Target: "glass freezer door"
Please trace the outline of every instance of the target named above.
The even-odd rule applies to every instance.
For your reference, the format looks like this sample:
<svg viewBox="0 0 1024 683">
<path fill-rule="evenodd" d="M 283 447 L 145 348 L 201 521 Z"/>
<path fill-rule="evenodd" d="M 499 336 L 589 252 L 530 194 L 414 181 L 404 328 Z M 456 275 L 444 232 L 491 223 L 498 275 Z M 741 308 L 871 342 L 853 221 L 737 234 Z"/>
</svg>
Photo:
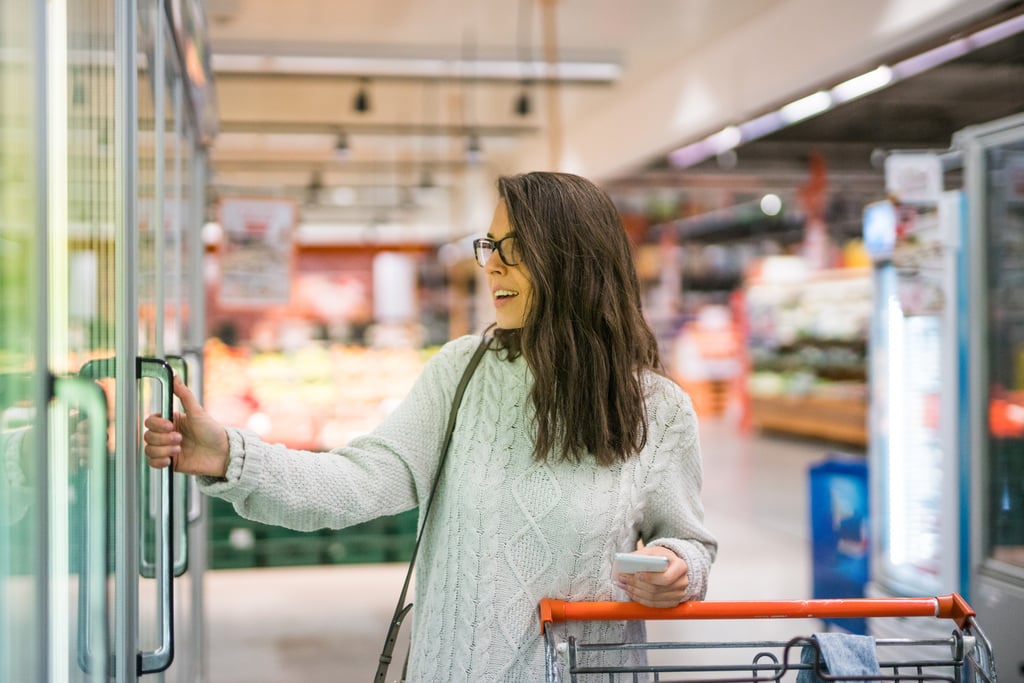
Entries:
<svg viewBox="0 0 1024 683">
<path fill-rule="evenodd" d="M 960 191 L 950 189 L 927 200 L 897 203 L 888 200 L 870 205 L 865 212 L 865 240 L 887 233 L 889 239 L 876 239 L 874 279 L 875 303 L 872 322 L 870 382 L 871 390 L 870 453 L 874 527 L 872 581 L 888 594 L 907 596 L 965 592 L 962 568 L 961 527 L 957 512 L 966 493 L 961 491 L 957 422 L 959 351 L 958 300 L 964 201 Z"/>
<path fill-rule="evenodd" d="M 988 407 L 988 455 L 986 483 L 983 499 L 987 501 L 985 546 L 986 564 L 995 571 L 1024 580 L 1024 140 L 987 149 L 985 153 L 987 185 L 986 222 L 988 229 L 987 307 Z"/>
<path fill-rule="evenodd" d="M 0 206 L 0 467 L 0 681 L 38 681 L 46 675 L 46 548 L 45 544 L 46 506 L 45 458 L 40 457 L 46 446 L 46 431 L 29 428 L 48 412 L 43 408 L 47 399 L 45 368 L 46 352 L 39 317 L 45 290 L 45 274 L 39 264 L 45 252 L 45 213 L 39 188 L 44 151 L 38 143 L 39 132 L 38 89 L 44 87 L 38 59 L 31 59 L 44 46 L 42 6 L 29 0 L 2 0 L 0 4 L 0 80 Z"/>
<path fill-rule="evenodd" d="M 965 150 L 965 181 L 969 194 L 971 249 L 969 360 L 970 441 L 964 445 L 971 455 L 972 503 L 970 510 L 971 548 L 971 603 L 991 640 L 1000 682 L 1024 683 L 1024 630 L 1020 629 L 1024 612 L 1024 114 L 962 130 L 953 141 Z"/>
</svg>

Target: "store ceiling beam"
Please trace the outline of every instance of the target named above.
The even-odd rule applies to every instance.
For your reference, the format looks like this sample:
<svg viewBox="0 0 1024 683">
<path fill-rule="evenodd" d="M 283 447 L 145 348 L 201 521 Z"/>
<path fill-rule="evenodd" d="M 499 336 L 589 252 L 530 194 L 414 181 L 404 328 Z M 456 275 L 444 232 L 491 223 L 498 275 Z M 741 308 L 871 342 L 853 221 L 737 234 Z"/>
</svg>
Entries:
<svg viewBox="0 0 1024 683">
<path fill-rule="evenodd" d="M 292 81 L 297 78 L 306 79 L 310 81 L 358 81 L 371 78 L 373 82 L 411 84 L 423 83 L 445 85 L 464 82 L 469 85 L 480 86 L 506 85 L 524 83 L 541 86 L 552 85 L 569 88 L 607 88 L 615 85 L 615 79 L 602 80 L 592 79 L 571 79 L 552 77 L 465 77 L 457 78 L 441 75 L 416 76 L 412 75 L 373 76 L 317 74 L 259 73 L 217 73 L 218 84 L 230 81 L 250 84 L 259 81 L 287 80 Z"/>
<path fill-rule="evenodd" d="M 514 137 L 538 133 L 540 129 L 535 125 L 491 124 L 440 124 L 418 123 L 377 123 L 353 121 L 334 122 L 268 121 L 244 120 L 221 120 L 220 133 L 251 133 L 293 135 L 335 135 L 343 131 L 349 135 L 431 137 L 463 137 L 473 132 L 481 138 Z"/>
<path fill-rule="evenodd" d="M 447 169 L 455 170 L 466 167 L 469 163 L 464 160 L 430 158 L 426 159 L 390 160 L 367 160 L 363 161 L 328 159 L 295 160 L 279 159 L 261 159 L 258 163 L 242 158 L 236 159 L 224 157 L 215 158 L 217 171 L 238 171 L 250 173 L 271 173 L 297 171 L 308 171 L 313 168 L 326 170 L 367 172 L 382 171 L 413 171 L 427 168 L 440 170 Z"/>
<path fill-rule="evenodd" d="M 466 59 L 427 55 L 415 56 L 377 56 L 268 53 L 265 47 L 250 52 L 234 51 L 230 45 L 221 44 L 212 58 L 213 69 L 219 78 L 240 77 L 305 77 L 387 80 L 419 82 L 449 81 L 484 82 L 529 82 L 581 86 L 614 84 L 622 74 L 622 65 L 611 60 L 573 60 L 564 58 L 556 62 L 510 59 Z"/>
</svg>

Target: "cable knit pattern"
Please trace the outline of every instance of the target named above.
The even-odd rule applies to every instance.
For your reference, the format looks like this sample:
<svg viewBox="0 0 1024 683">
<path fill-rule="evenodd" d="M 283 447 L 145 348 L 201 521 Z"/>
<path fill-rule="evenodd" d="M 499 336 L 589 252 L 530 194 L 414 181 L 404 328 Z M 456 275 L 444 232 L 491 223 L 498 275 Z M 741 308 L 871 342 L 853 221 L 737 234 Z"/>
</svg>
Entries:
<svg viewBox="0 0 1024 683">
<path fill-rule="evenodd" d="M 443 476 L 418 559 L 409 680 L 417 682 L 543 681 L 546 675 L 536 606 L 542 596 L 576 600 L 622 600 L 625 595 L 612 583 L 611 568 L 614 552 L 633 551 L 638 538 L 669 548 L 688 561 L 691 598 L 703 598 L 717 545 L 703 523 L 702 476 L 695 415 L 689 397 L 672 381 L 652 373 L 645 380 L 650 435 L 644 450 L 626 463 L 604 468 L 595 464 L 539 463 L 532 458 L 530 372 L 523 358 L 509 363 L 500 351 L 487 351 L 467 388 Z M 437 465 L 447 414 L 456 385 L 480 337 L 466 336 L 448 343 L 429 362 L 407 398 L 376 430 L 335 451 L 317 454 L 266 444 L 249 432 L 230 429 L 231 457 L 227 479 L 200 479 L 203 491 L 229 500 L 244 517 L 297 529 L 340 528 L 415 507 L 428 491 Z M 619 642 L 644 638 L 642 623 L 604 622 L 557 626 L 559 631 L 592 642 Z M 637 664 L 640 653 L 618 652 L 607 655 L 609 664 Z"/>
</svg>

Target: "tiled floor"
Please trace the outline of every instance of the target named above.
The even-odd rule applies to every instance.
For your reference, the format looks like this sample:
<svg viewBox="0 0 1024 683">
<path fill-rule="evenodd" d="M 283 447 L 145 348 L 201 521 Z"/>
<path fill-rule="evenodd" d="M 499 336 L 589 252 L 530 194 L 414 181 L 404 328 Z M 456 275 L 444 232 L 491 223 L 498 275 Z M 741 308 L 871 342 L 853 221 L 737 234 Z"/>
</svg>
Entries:
<svg viewBox="0 0 1024 683">
<path fill-rule="evenodd" d="M 279 683 L 283 681 L 371 681 L 377 656 L 404 575 L 405 565 L 366 565 L 273 569 L 210 571 L 206 577 L 208 651 L 206 666 L 210 683 Z M 720 540 L 720 552 L 712 571 L 708 600 L 802 599 L 811 597 L 810 538 L 808 524 L 808 467 L 824 458 L 829 447 L 818 443 L 739 434 L 731 420 L 702 422 L 706 519 Z M 662 622 L 649 625 L 649 639 L 674 641 L 693 639 L 698 632 L 701 640 L 737 640 L 737 621 L 692 623 Z M 819 630 L 820 622 L 743 621 L 744 638 L 773 639 Z"/>
</svg>

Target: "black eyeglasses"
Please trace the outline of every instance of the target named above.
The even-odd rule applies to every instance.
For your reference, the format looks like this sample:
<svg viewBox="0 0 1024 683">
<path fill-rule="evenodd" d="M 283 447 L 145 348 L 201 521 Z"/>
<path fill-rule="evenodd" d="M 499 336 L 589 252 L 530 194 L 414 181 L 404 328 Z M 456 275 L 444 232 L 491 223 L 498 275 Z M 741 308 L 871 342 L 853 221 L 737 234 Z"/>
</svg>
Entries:
<svg viewBox="0 0 1024 683">
<path fill-rule="evenodd" d="M 516 237 L 515 233 L 511 233 L 499 240 L 494 240 L 487 238 L 480 238 L 473 241 L 474 254 L 479 265 L 484 268 L 491 255 L 496 249 L 500 258 L 505 265 L 510 267 L 518 265 L 520 261 L 520 254 L 514 240 L 504 245 L 501 244 Z"/>
</svg>

